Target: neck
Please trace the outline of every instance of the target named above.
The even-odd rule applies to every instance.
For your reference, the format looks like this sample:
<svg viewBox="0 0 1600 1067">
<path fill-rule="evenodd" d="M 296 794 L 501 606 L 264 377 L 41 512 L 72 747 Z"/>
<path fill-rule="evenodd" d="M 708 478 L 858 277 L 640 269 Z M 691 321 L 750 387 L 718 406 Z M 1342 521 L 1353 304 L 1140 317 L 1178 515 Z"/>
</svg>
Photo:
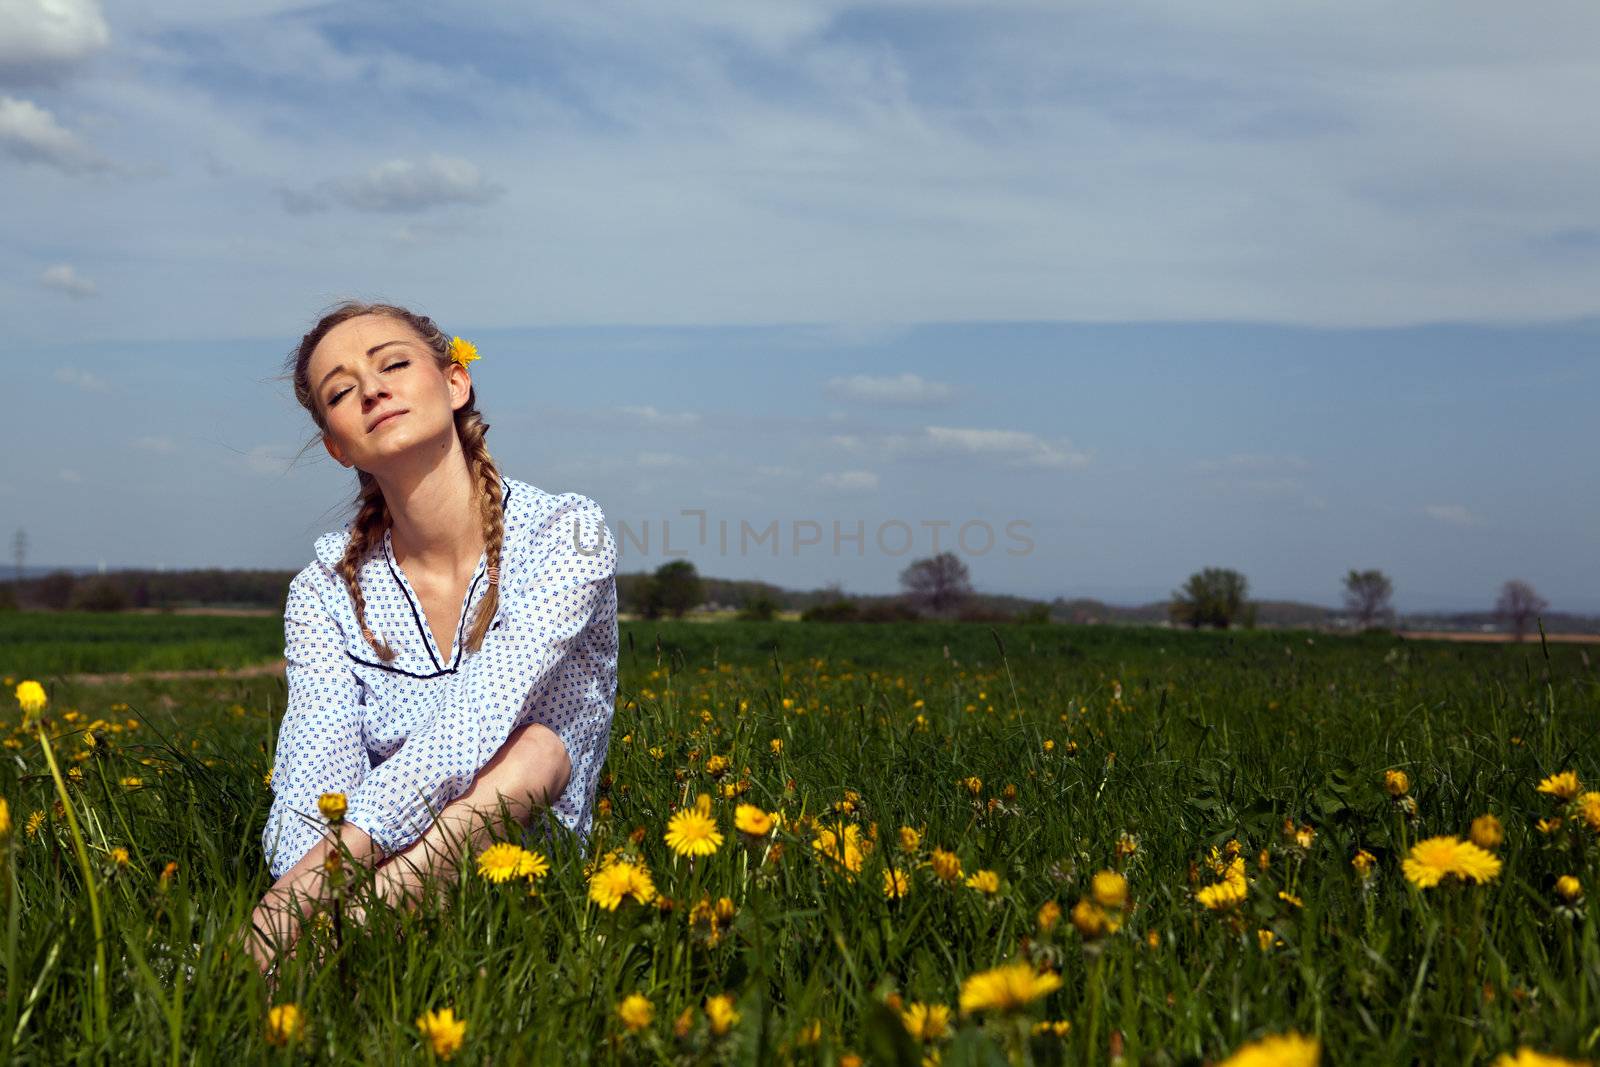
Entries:
<svg viewBox="0 0 1600 1067">
<path fill-rule="evenodd" d="M 412 563 L 430 572 L 459 575 L 472 571 L 485 548 L 479 509 L 479 487 L 458 445 L 436 466 L 412 475 L 378 478 L 392 522 L 391 542 L 397 560 L 403 565 Z"/>
</svg>

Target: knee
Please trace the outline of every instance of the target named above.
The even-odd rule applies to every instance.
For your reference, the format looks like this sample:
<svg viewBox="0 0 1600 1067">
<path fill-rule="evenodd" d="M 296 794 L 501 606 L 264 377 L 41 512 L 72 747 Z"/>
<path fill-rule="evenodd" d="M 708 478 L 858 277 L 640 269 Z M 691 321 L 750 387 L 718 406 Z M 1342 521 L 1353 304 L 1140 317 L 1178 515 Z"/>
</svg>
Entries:
<svg viewBox="0 0 1600 1067">
<path fill-rule="evenodd" d="M 546 803 L 553 803 L 565 789 L 570 779 L 571 767 L 569 755 L 559 736 L 543 723 L 533 723 L 520 728 L 512 735 L 509 755 L 517 781 L 526 785 L 528 792 L 536 797 L 543 792 L 547 794 Z"/>
</svg>

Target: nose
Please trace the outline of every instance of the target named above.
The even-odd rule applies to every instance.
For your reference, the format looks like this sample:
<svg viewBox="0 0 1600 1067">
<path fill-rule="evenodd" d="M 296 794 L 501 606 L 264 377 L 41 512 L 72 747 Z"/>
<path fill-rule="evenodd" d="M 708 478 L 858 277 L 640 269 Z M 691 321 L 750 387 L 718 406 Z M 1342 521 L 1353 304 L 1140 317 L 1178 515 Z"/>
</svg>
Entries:
<svg viewBox="0 0 1600 1067">
<path fill-rule="evenodd" d="M 362 391 L 363 408 L 370 411 L 377 401 L 390 395 L 381 378 L 376 374 L 369 374 L 363 378 L 361 387 Z"/>
</svg>

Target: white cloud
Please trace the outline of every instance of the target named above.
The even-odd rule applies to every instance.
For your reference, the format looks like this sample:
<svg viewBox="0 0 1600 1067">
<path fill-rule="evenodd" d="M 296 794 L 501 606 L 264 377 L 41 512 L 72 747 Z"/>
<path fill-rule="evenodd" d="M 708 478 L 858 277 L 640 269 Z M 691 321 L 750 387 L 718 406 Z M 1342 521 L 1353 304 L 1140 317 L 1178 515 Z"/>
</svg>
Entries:
<svg viewBox="0 0 1600 1067">
<path fill-rule="evenodd" d="M 256 446 L 242 456 L 243 465 L 253 473 L 265 476 L 279 476 L 287 474 L 290 458 L 282 447 L 268 444 Z"/>
<path fill-rule="evenodd" d="M 504 188 L 489 181 L 477 166 L 463 159 L 433 155 L 420 162 L 401 159 L 389 160 L 360 175 L 324 182 L 311 190 L 281 190 L 280 195 L 285 208 L 295 213 L 318 211 L 336 203 L 359 211 L 397 213 L 413 213 L 453 204 L 485 204 L 502 195 Z"/>
<path fill-rule="evenodd" d="M 70 264 L 57 264 L 46 268 L 39 277 L 40 284 L 75 297 L 87 297 L 96 295 L 98 291 L 96 284 L 91 280 L 78 274 Z"/>
<path fill-rule="evenodd" d="M 885 440 L 885 448 L 890 454 L 920 458 L 955 455 L 964 455 L 999 458 L 1014 466 L 1034 466 L 1050 468 L 1074 468 L 1088 465 L 1091 454 L 1076 449 L 1065 439 L 1051 441 L 1030 432 L 1002 429 L 968 428 L 929 426 L 919 435 L 889 435 Z"/>
<path fill-rule="evenodd" d="M 110 40 L 109 29 L 95 0 L 0 0 L 0 80 L 44 80 L 104 47 Z"/>
<path fill-rule="evenodd" d="M 0 150 L 14 158 L 27 163 L 40 163 L 71 173 L 106 169 L 109 164 L 104 158 L 58 122 L 51 112 L 27 100 L 0 94 Z"/>
<path fill-rule="evenodd" d="M 849 471 L 825 473 L 818 481 L 823 488 L 845 492 L 868 492 L 877 490 L 879 485 L 879 477 L 875 472 L 863 470 L 849 470 Z"/>
<path fill-rule="evenodd" d="M 684 429 L 699 425 L 700 415 L 695 412 L 664 412 L 651 405 L 628 405 L 617 407 L 619 412 L 630 417 L 644 426 L 663 429 Z"/>
<path fill-rule="evenodd" d="M 111 388 L 110 382 L 88 371 L 66 366 L 56 368 L 55 375 L 56 380 L 61 383 L 77 387 L 86 391 L 99 392 L 108 392 Z"/>
<path fill-rule="evenodd" d="M 896 376 L 876 376 L 862 375 L 834 377 L 827 382 L 828 392 L 837 398 L 854 401 L 895 406 L 922 407 L 934 406 L 949 402 L 954 396 L 954 390 L 949 384 L 925 379 L 916 374 L 907 372 Z"/>
<path fill-rule="evenodd" d="M 1467 527 L 1481 525 L 1482 518 L 1462 504 L 1430 504 L 1423 507 L 1423 513 L 1434 520 L 1451 525 Z"/>
</svg>

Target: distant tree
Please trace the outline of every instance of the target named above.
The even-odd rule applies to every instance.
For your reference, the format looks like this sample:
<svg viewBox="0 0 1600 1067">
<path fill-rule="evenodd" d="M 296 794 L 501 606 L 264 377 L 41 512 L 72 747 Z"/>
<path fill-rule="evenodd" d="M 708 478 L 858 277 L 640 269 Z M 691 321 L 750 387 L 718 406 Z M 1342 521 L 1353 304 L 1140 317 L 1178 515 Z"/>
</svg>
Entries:
<svg viewBox="0 0 1600 1067">
<path fill-rule="evenodd" d="M 744 603 L 736 618 L 741 621 L 771 621 L 776 615 L 779 605 L 765 591 L 757 593 Z"/>
<path fill-rule="evenodd" d="M 1392 613 L 1391 599 L 1393 591 L 1392 581 L 1379 569 L 1359 571 L 1351 569 L 1344 580 L 1344 597 L 1346 610 L 1355 616 L 1362 628 L 1370 627 L 1375 623 L 1387 619 Z"/>
<path fill-rule="evenodd" d="M 801 622 L 851 622 L 858 620 L 860 612 L 857 604 L 850 600 L 834 600 L 812 606 L 801 613 Z"/>
<path fill-rule="evenodd" d="M 33 583 L 33 594 L 38 603 L 47 609 L 58 610 L 66 609 L 71 599 L 73 589 L 76 583 L 72 575 L 64 570 L 56 570 L 45 575 Z"/>
<path fill-rule="evenodd" d="M 1174 592 L 1169 609 L 1172 618 L 1175 622 L 1197 628 L 1208 625 L 1221 629 L 1227 628 L 1236 621 L 1247 624 L 1254 623 L 1254 612 L 1246 602 L 1248 583 L 1244 575 L 1232 569 L 1209 567 L 1190 576 L 1182 589 Z"/>
<path fill-rule="evenodd" d="M 1050 604 L 1038 603 L 1018 611 L 1012 620 L 1019 623 L 1034 624 L 1048 624 L 1051 620 L 1051 613 Z"/>
<path fill-rule="evenodd" d="M 78 584 L 74 589 L 70 601 L 70 607 L 77 610 L 104 612 L 124 611 L 128 605 L 128 595 L 119 583 L 107 577 L 98 577 Z"/>
<path fill-rule="evenodd" d="M 934 556 L 914 561 L 899 574 L 900 582 L 915 603 L 936 615 L 942 615 L 960 607 L 973 593 L 967 566 L 955 553 L 947 551 Z"/>
<path fill-rule="evenodd" d="M 703 601 L 703 584 L 693 564 L 686 560 L 675 560 L 664 564 L 655 571 L 647 597 L 646 616 L 652 618 L 658 617 L 661 612 L 668 612 L 675 618 L 680 618 L 689 610 Z"/>
<path fill-rule="evenodd" d="M 1530 621 L 1545 612 L 1549 607 L 1549 603 L 1537 593 L 1529 583 L 1518 578 L 1503 583 L 1495 607 L 1495 614 L 1506 621 L 1518 641 L 1523 640 Z"/>
</svg>

